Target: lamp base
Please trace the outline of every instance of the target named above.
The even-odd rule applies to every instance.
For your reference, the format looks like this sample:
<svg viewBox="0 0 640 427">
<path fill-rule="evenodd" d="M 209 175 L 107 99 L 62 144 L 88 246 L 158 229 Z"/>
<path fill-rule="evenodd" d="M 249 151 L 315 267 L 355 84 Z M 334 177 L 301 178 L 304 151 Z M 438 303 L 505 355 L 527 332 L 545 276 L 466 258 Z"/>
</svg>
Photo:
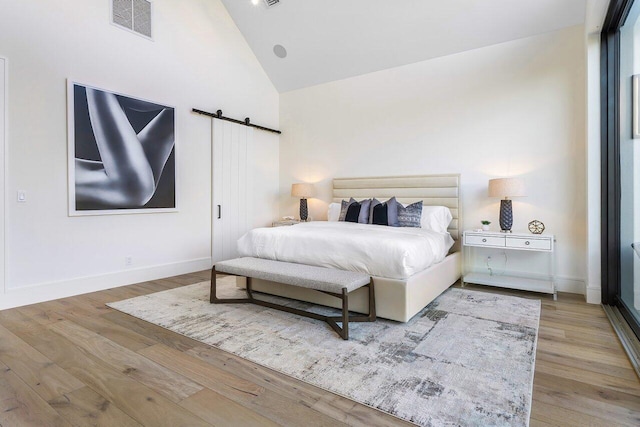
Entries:
<svg viewBox="0 0 640 427">
<path fill-rule="evenodd" d="M 301 198 L 300 201 L 300 220 L 306 222 L 308 218 L 308 212 L 307 199 L 305 198 Z"/>
<path fill-rule="evenodd" d="M 500 227 L 502 232 L 510 232 L 513 224 L 512 201 L 513 200 L 503 199 L 500 205 L 500 215 L 499 219 Z"/>
</svg>

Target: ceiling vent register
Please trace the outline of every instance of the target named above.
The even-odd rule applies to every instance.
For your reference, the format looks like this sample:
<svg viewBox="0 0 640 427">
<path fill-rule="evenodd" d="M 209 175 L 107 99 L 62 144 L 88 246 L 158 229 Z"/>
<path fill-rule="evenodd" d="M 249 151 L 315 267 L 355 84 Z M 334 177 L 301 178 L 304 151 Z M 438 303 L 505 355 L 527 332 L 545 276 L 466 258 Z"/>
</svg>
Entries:
<svg viewBox="0 0 640 427">
<path fill-rule="evenodd" d="M 152 39 L 152 5 L 150 1 L 146 0 L 112 0 L 112 23 L 118 26 L 148 38 Z"/>
<path fill-rule="evenodd" d="M 280 0 L 264 0 L 265 3 L 267 7 L 271 7 L 276 5 L 279 4 Z"/>
</svg>

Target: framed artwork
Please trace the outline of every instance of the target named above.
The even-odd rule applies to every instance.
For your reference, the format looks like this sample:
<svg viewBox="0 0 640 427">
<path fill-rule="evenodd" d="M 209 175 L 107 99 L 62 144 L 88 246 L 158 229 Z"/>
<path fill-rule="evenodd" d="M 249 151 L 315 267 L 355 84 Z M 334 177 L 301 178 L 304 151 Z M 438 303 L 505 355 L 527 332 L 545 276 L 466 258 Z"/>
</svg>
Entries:
<svg viewBox="0 0 640 427">
<path fill-rule="evenodd" d="M 640 75 L 633 75 L 633 82 L 632 86 L 633 90 L 632 102 L 633 102 L 632 110 L 633 118 L 632 123 L 633 121 L 632 138 L 636 139 L 640 138 L 640 92 Z"/>
<path fill-rule="evenodd" d="M 164 212 L 177 210 L 175 145 L 176 126 L 175 121 L 175 108 L 157 103 L 132 97 L 74 82 L 68 81 L 69 216 Z"/>
</svg>

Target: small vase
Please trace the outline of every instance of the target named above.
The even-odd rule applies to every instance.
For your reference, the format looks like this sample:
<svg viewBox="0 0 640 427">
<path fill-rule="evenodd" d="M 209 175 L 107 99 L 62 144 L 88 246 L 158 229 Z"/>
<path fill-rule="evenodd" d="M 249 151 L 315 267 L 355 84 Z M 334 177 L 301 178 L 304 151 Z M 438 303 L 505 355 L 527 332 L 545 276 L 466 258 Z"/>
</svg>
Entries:
<svg viewBox="0 0 640 427">
<path fill-rule="evenodd" d="M 485 231 L 490 231 L 490 225 L 484 225 L 483 223 L 482 228 L 482 230 Z"/>
</svg>

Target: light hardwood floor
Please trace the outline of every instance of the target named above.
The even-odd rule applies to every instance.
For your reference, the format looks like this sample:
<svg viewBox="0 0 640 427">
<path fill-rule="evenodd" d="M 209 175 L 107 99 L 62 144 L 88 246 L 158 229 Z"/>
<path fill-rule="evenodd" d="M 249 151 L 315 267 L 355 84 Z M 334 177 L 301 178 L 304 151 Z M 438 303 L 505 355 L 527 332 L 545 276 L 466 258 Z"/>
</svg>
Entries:
<svg viewBox="0 0 640 427">
<path fill-rule="evenodd" d="M 200 272 L 0 312 L 0 426 L 33 426 L 103 425 L 108 426 L 154 426 L 349 425 L 370 426 L 409 425 L 390 416 L 264 368 L 234 356 L 108 308 L 105 303 L 208 280 L 208 272 Z M 475 289 L 539 298 L 543 300 L 535 372 L 531 426 L 640 426 L 640 384 L 600 306 L 586 305 L 580 295 L 560 294 L 556 303 L 550 297 L 470 286 Z"/>
</svg>

